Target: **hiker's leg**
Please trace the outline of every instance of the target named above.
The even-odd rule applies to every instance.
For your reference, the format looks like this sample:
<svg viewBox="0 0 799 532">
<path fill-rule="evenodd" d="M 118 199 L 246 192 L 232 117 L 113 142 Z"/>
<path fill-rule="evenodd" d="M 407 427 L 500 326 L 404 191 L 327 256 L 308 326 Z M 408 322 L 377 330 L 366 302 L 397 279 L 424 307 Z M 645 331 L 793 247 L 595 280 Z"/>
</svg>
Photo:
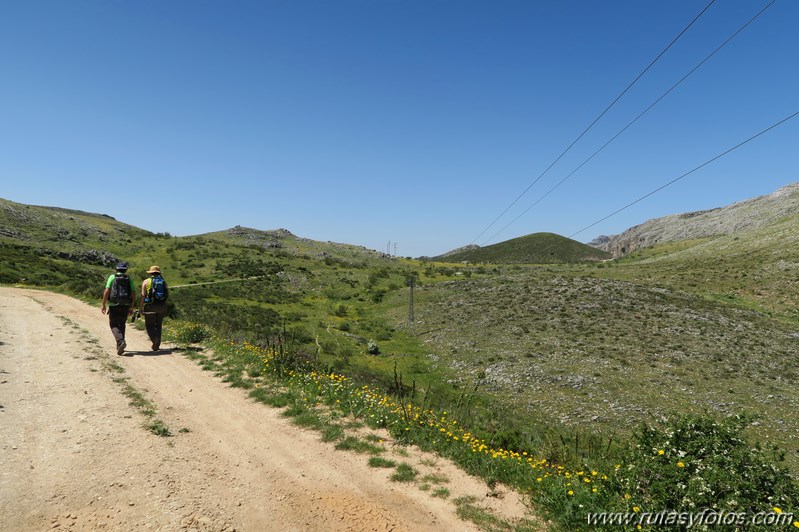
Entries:
<svg viewBox="0 0 799 532">
<path fill-rule="evenodd" d="M 162 326 L 166 313 L 166 307 L 164 304 L 156 313 L 156 322 L 154 326 L 154 330 L 155 338 L 152 340 L 156 348 L 160 347 L 162 336 Z"/>
<path fill-rule="evenodd" d="M 151 342 L 155 343 L 156 336 L 155 335 L 156 317 L 156 313 L 148 309 L 145 309 L 144 314 L 145 325 L 148 336 L 150 338 Z"/>
<path fill-rule="evenodd" d="M 127 317 L 127 307 L 115 306 L 111 306 L 108 311 L 109 321 L 112 333 L 118 346 L 125 338 L 125 329 Z"/>
<path fill-rule="evenodd" d="M 109 318 L 111 329 L 116 341 L 118 355 L 123 355 L 126 347 L 125 336 L 125 330 L 129 307 L 123 306 L 113 306 L 109 308 Z"/>
</svg>

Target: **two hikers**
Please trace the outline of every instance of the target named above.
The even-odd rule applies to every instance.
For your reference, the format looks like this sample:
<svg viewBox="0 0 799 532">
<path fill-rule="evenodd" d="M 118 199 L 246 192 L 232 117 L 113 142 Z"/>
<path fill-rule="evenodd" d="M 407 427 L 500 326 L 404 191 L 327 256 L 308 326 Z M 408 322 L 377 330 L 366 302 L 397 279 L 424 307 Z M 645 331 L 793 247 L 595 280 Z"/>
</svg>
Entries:
<svg viewBox="0 0 799 532">
<path fill-rule="evenodd" d="M 107 280 L 102 300 L 102 313 L 109 315 L 109 323 L 117 345 L 117 354 L 121 356 L 125 354 L 126 345 L 125 336 L 126 323 L 128 316 L 132 315 L 136 300 L 136 292 L 134 282 L 127 274 L 128 264 L 120 261 L 116 266 L 116 272 L 110 276 Z M 162 275 L 159 267 L 154 265 L 146 272 L 150 276 L 142 283 L 139 301 L 139 310 L 144 316 L 146 329 L 152 344 L 152 350 L 157 352 L 160 348 L 163 320 L 167 312 L 166 300 L 168 296 L 168 289 Z"/>
<path fill-rule="evenodd" d="M 136 293 L 132 279 L 127 274 L 128 262 L 121 262 L 116 265 L 116 273 L 112 274 L 107 280 L 103 294 L 101 312 L 109 315 L 109 323 L 116 342 L 118 355 L 123 356 L 126 347 L 125 334 L 127 317 L 133 313 Z"/>
<path fill-rule="evenodd" d="M 165 281 L 158 266 L 154 265 L 146 272 L 150 277 L 142 282 L 140 305 L 140 310 L 144 316 L 146 329 L 152 344 L 152 351 L 158 351 L 160 347 L 162 330 L 162 324 L 167 312 L 166 300 L 168 296 L 168 289 Z"/>
</svg>

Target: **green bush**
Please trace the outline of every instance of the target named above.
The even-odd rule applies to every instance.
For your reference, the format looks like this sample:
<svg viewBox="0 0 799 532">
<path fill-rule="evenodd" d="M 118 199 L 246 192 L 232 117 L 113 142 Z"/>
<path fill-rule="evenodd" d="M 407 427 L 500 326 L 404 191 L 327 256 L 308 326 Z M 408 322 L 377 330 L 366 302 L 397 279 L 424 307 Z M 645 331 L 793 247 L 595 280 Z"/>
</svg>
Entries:
<svg viewBox="0 0 799 532">
<path fill-rule="evenodd" d="M 708 415 L 701 416 L 687 415 L 673 420 L 662 427 L 643 426 L 636 436 L 636 443 L 619 477 L 629 508 L 637 507 L 648 512 L 668 511 L 693 512 L 707 508 L 719 511 L 756 513 L 770 510 L 774 507 L 791 509 L 799 498 L 799 489 L 792 481 L 789 471 L 778 464 L 784 458 L 775 447 L 764 449 L 758 444 L 749 444 L 743 432 L 752 420 L 745 416 L 735 416 L 720 420 Z"/>
<path fill-rule="evenodd" d="M 371 355 L 376 355 L 380 354 L 380 349 L 378 345 L 375 341 L 371 340 L 368 342 L 367 349 L 367 353 Z"/>
<path fill-rule="evenodd" d="M 177 342 L 181 344 L 193 344 L 203 342 L 211 337 L 211 331 L 207 326 L 194 323 L 187 323 L 175 328 L 174 337 Z"/>
</svg>

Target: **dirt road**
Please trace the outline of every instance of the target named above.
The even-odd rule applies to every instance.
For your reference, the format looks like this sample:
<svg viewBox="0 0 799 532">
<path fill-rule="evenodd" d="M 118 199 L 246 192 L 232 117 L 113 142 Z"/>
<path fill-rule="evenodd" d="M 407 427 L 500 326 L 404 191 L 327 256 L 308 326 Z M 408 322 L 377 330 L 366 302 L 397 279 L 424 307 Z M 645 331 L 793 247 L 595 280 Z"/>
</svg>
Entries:
<svg viewBox="0 0 799 532">
<path fill-rule="evenodd" d="M 81 530 L 473 530 L 474 526 L 457 518 L 452 497 L 473 494 L 479 503 L 505 516 L 521 517 L 525 510 L 514 494 L 487 497 L 485 484 L 460 472 L 442 459 L 423 458 L 418 452 L 398 459 L 449 478 L 450 499 L 435 498 L 415 486 L 390 482 L 390 471 L 369 468 L 364 456 L 335 450 L 331 444 L 321 442 L 316 433 L 295 427 L 276 410 L 250 401 L 241 390 L 230 388 L 178 353 L 151 354 L 146 334 L 128 327 L 128 347 L 133 357 L 117 357 L 106 317 L 97 308 L 60 294 L 16 288 L 0 288 L 0 531 L 60 529 Z M 175 435 L 166 439 L 143 429 L 143 419 L 123 393 L 124 381 L 143 392 Z M 108 370 L 109 357 L 125 370 L 117 373 Z"/>
</svg>

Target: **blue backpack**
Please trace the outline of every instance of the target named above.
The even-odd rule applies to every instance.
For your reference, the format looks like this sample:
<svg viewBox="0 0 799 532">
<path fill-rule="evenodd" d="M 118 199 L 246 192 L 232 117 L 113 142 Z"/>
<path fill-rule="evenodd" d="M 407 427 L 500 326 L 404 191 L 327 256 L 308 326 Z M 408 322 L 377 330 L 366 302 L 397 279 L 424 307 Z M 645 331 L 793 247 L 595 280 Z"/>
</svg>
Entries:
<svg viewBox="0 0 799 532">
<path fill-rule="evenodd" d="M 168 297 L 168 291 L 165 280 L 159 275 L 151 278 L 149 290 L 145 302 L 152 303 L 165 303 Z"/>
</svg>

